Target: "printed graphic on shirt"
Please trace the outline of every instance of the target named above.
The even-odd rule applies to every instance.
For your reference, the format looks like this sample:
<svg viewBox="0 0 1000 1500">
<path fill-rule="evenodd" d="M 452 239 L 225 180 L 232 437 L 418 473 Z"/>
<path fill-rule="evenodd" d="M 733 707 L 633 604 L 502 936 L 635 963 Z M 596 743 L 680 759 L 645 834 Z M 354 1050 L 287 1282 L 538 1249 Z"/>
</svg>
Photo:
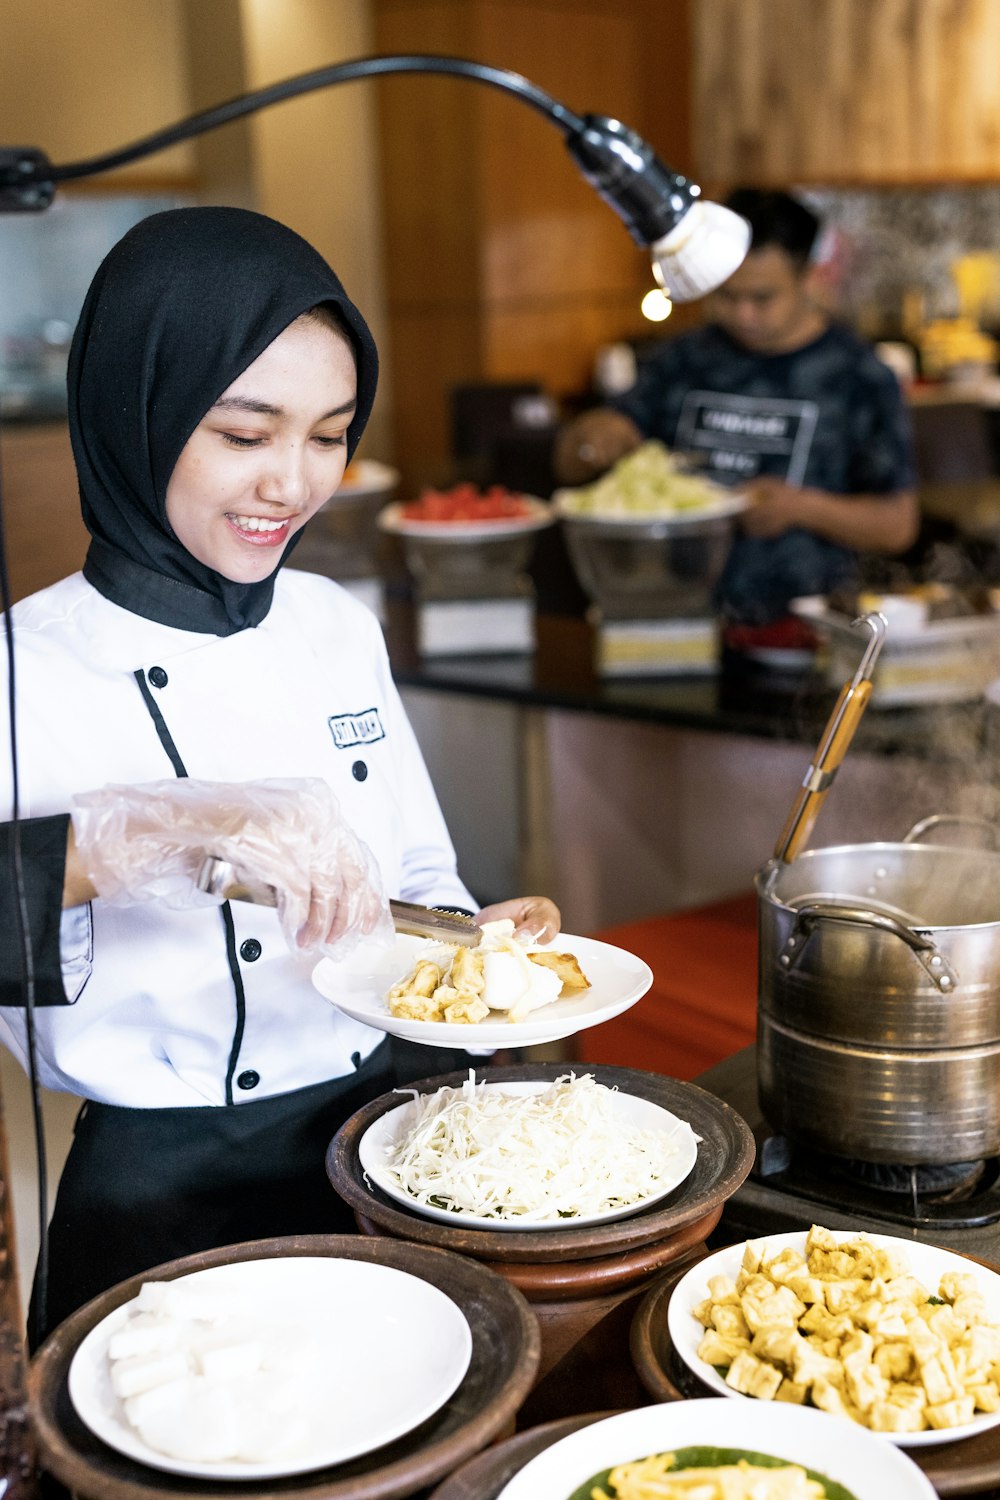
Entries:
<svg viewBox="0 0 1000 1500">
<path fill-rule="evenodd" d="M 344 749 L 374 742 L 386 737 L 377 708 L 373 707 L 357 712 L 331 716 L 328 721 L 336 748 Z"/>
<path fill-rule="evenodd" d="M 708 470 L 721 480 L 756 478 L 767 460 L 767 472 L 781 476 L 794 486 L 802 484 L 818 416 L 818 405 L 814 401 L 731 395 L 695 390 L 685 396 L 678 422 L 675 444 L 679 449 L 706 451 Z"/>
</svg>

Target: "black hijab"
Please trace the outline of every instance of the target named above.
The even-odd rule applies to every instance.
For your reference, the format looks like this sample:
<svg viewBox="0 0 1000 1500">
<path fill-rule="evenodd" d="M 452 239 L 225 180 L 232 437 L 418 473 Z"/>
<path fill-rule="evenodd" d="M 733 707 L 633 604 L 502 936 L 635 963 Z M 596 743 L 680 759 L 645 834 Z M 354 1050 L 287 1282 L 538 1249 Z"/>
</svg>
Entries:
<svg viewBox="0 0 1000 1500">
<path fill-rule="evenodd" d="M 262 215 L 233 207 L 175 209 L 143 219 L 107 255 L 90 286 L 72 342 L 68 367 L 69 423 L 79 482 L 83 518 L 92 538 L 83 572 L 92 585 L 110 600 L 147 619 L 189 630 L 225 635 L 261 623 L 271 605 L 274 577 L 248 585 L 229 581 L 190 555 L 175 536 L 165 515 L 166 487 L 185 442 L 214 402 L 290 323 L 317 304 L 333 305 L 351 340 L 357 360 L 357 411 L 347 431 L 348 458 L 354 452 L 373 406 L 377 376 L 377 352 L 366 323 L 323 258 L 292 230 Z M 293 536 L 281 557 L 286 560 L 297 538 Z"/>
</svg>

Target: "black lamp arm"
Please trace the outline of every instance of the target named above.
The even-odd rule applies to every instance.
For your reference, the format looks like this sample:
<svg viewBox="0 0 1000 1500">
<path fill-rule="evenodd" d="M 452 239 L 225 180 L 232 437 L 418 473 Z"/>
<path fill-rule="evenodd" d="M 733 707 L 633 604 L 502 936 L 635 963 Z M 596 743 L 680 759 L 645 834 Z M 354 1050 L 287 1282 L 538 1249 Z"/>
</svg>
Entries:
<svg viewBox="0 0 1000 1500">
<path fill-rule="evenodd" d="M 660 162 L 645 141 L 618 121 L 600 116 L 579 116 L 517 72 L 459 58 L 418 54 L 362 57 L 312 70 L 209 108 L 113 152 L 64 165 L 55 165 L 37 148 L 0 147 L 0 212 L 42 211 L 51 204 L 57 184 L 112 170 L 269 106 L 318 89 L 358 79 L 403 73 L 435 73 L 471 79 L 510 93 L 539 111 L 564 133 L 569 150 L 586 178 L 624 220 L 636 242 L 649 245 L 672 228 L 698 195 L 698 188 Z"/>
<path fill-rule="evenodd" d="M 404 54 L 366 57 L 318 68 L 232 99 L 199 112 L 116 151 L 60 166 L 50 164 L 43 152 L 28 148 L 0 148 L 0 195 L 20 195 L 28 188 L 40 189 L 45 202 L 30 200 L 23 205 L 28 210 L 48 206 L 56 184 L 112 170 L 269 106 L 321 88 L 358 79 L 400 73 L 432 72 L 470 78 L 516 95 L 533 106 L 568 132 L 583 127 L 579 118 L 523 76 L 512 71 L 458 58 L 430 55 Z M 0 196 L 0 206 L 18 208 L 18 203 L 7 203 Z"/>
</svg>

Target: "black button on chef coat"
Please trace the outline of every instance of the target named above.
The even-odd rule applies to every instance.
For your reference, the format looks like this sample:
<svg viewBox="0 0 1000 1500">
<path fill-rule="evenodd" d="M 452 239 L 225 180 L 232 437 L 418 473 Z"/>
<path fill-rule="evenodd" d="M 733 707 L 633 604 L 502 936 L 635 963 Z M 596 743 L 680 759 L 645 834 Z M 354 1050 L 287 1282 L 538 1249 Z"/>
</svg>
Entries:
<svg viewBox="0 0 1000 1500">
<path fill-rule="evenodd" d="M 255 1070 L 249 1069 L 239 1073 L 236 1081 L 239 1088 L 248 1091 L 253 1089 L 260 1083 L 260 1076 Z"/>
<path fill-rule="evenodd" d="M 244 940 L 240 947 L 240 955 L 246 962 L 254 962 L 260 957 L 262 950 L 260 942 L 257 939 L 251 938 Z"/>
<path fill-rule="evenodd" d="M 148 673 L 148 679 L 153 686 L 159 689 L 165 687 L 169 680 L 167 672 L 161 666 L 153 666 Z"/>
</svg>

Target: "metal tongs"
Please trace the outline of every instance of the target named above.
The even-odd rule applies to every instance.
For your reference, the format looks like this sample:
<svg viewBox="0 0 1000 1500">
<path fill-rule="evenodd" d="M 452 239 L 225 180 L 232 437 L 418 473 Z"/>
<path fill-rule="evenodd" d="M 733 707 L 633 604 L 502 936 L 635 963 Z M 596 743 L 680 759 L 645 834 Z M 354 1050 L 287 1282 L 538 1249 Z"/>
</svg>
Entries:
<svg viewBox="0 0 1000 1500">
<path fill-rule="evenodd" d="M 808 840 L 823 802 L 830 788 L 871 696 L 873 671 L 886 636 L 887 622 L 882 613 L 874 612 L 855 619 L 852 626 L 866 626 L 871 632 L 871 637 L 854 675 L 843 687 L 824 730 L 817 750 L 804 778 L 797 798 L 775 847 L 773 860 L 783 864 L 793 860 Z"/>
<path fill-rule="evenodd" d="M 395 930 L 400 933 L 428 938 L 468 947 L 475 947 L 481 942 L 482 930 L 471 917 L 392 899 L 389 906 Z M 198 889 L 226 900 L 233 900 L 271 907 L 277 907 L 278 898 L 276 888 L 266 883 L 243 880 L 238 876 L 232 863 L 210 855 L 204 859 L 196 882 Z"/>
</svg>

